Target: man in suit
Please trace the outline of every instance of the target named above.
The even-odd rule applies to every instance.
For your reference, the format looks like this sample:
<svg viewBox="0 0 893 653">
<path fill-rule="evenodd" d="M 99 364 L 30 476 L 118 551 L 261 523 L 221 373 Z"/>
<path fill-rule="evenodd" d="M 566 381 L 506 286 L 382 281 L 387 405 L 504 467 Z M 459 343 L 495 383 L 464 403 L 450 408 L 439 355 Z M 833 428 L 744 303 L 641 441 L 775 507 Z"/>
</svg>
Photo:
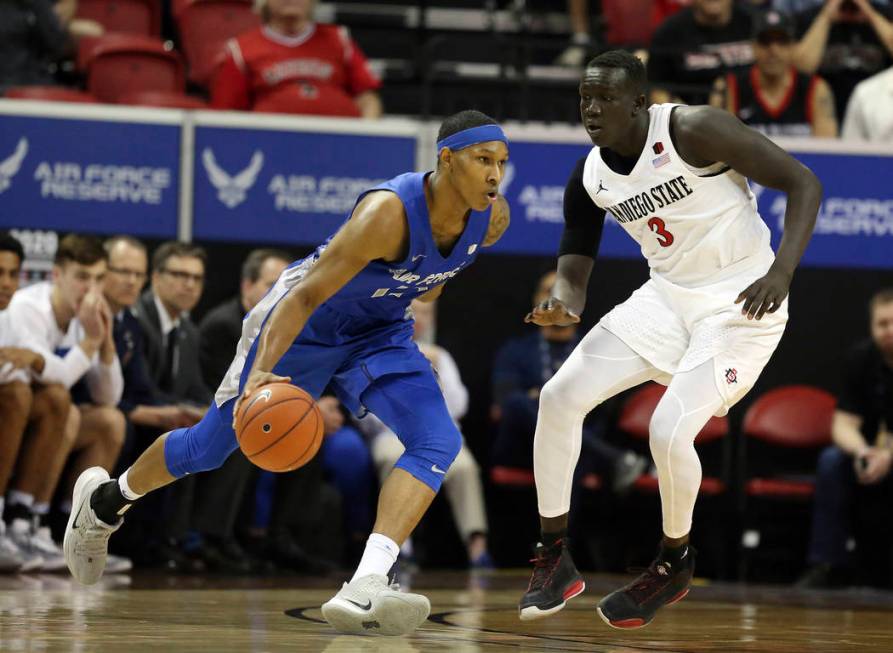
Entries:
<svg viewBox="0 0 893 653">
<path fill-rule="evenodd" d="M 208 312 L 200 324 L 200 339 L 201 343 L 200 360 L 204 380 L 208 387 L 215 388 L 219 385 L 230 365 L 238 342 L 241 336 L 243 318 L 263 297 L 276 281 L 293 258 L 285 251 L 276 249 L 257 249 L 252 251 L 243 263 L 241 273 L 240 293 Z"/>
<path fill-rule="evenodd" d="M 199 301 L 204 286 L 206 255 L 202 248 L 190 244 L 173 241 L 162 244 L 154 253 L 152 259 L 151 285 L 142 295 L 134 308 L 145 335 L 144 344 L 149 373 L 166 401 L 204 409 L 210 402 L 213 394 L 203 380 L 199 356 L 201 334 L 188 315 Z M 174 488 L 169 499 L 172 512 L 166 525 L 168 542 L 175 541 L 195 559 L 212 569 L 233 573 L 247 573 L 252 570 L 248 557 L 235 542 L 232 536 L 234 524 L 244 493 L 246 478 L 235 462 L 190 481 L 182 490 Z M 174 551 L 173 558 L 177 564 L 181 562 Z M 196 570 L 196 566 L 186 566 L 190 570 Z"/>
</svg>

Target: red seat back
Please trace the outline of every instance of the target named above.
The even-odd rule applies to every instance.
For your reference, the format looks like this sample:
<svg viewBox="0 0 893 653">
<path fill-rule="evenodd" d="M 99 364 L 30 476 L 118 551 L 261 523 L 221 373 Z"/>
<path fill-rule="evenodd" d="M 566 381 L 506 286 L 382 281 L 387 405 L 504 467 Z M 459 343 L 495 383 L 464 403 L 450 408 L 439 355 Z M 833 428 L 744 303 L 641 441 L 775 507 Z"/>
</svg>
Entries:
<svg viewBox="0 0 893 653">
<path fill-rule="evenodd" d="M 25 86 L 23 87 L 14 87 L 7 90 L 5 94 L 6 98 L 62 102 L 91 103 L 98 103 L 98 99 L 87 93 L 73 89 L 63 87 L 47 86 Z"/>
<path fill-rule="evenodd" d="M 649 436 L 649 423 L 656 407 L 666 391 L 665 387 L 656 383 L 648 383 L 638 390 L 624 402 L 618 423 L 618 427 L 624 432 L 637 439 L 647 440 Z M 723 438 L 729 433 L 729 426 L 727 417 L 714 417 L 709 419 L 696 438 L 696 442 L 702 444 Z"/>
<path fill-rule="evenodd" d="M 160 0 L 78 0 L 77 17 L 94 20 L 99 23 L 109 32 L 115 32 L 153 36 L 160 36 Z"/>
<path fill-rule="evenodd" d="M 774 389 L 764 394 L 751 405 L 744 418 L 743 429 L 745 436 L 755 438 L 777 446 L 792 448 L 814 448 L 831 444 L 831 423 L 836 403 L 835 398 L 827 392 L 818 388 L 804 385 L 792 385 Z"/>
<path fill-rule="evenodd" d="M 652 9 L 653 0 L 602 0 L 602 13 L 606 24 L 605 39 L 609 45 L 646 45 L 650 42 L 653 30 L 650 20 Z"/>
<path fill-rule="evenodd" d="M 210 108 L 205 102 L 198 98 L 183 93 L 163 91 L 133 91 L 119 97 L 118 102 L 123 104 L 164 108 L 189 109 L 193 110 Z"/>
<path fill-rule="evenodd" d="M 121 97 L 135 91 L 158 91 L 182 93 L 185 88 L 183 65 L 176 53 L 165 49 L 160 41 L 134 35 L 113 34 L 105 36 L 87 45 L 79 54 L 80 67 L 87 71 L 87 86 L 89 91 L 103 102 L 118 102 Z"/>
<path fill-rule="evenodd" d="M 261 19 L 253 12 L 250 0 L 193 0 L 183 6 L 177 19 L 182 48 L 188 64 L 190 79 L 201 84 L 207 84 L 224 54 L 224 48 L 226 41 L 259 26 Z"/>
</svg>

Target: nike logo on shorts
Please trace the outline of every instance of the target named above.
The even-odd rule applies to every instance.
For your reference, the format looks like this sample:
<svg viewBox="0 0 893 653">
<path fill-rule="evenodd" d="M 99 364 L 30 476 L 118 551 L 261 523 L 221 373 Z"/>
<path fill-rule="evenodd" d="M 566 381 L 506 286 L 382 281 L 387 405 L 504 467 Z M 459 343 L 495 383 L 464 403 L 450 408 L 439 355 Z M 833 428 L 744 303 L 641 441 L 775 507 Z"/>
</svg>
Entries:
<svg viewBox="0 0 893 653">
<path fill-rule="evenodd" d="M 441 474 L 446 474 L 445 470 L 440 469 L 435 463 L 434 465 L 432 465 L 431 469 L 434 473 Z"/>
<path fill-rule="evenodd" d="M 371 611 L 372 603 L 369 599 L 365 605 L 357 602 L 350 599 L 345 599 L 350 603 L 365 611 Z"/>
</svg>

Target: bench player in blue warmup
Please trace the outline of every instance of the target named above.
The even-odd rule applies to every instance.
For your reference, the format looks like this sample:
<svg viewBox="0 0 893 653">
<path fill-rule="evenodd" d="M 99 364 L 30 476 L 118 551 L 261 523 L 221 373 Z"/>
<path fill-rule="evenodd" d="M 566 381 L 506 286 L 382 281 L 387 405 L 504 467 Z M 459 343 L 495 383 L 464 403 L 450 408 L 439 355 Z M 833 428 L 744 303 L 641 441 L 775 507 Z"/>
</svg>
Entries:
<svg viewBox="0 0 893 653">
<path fill-rule="evenodd" d="M 375 524 L 354 577 L 321 609 L 326 620 L 341 633 L 409 634 L 427 618 L 431 606 L 426 596 L 395 591 L 386 578 L 402 544 L 427 510 L 461 445 L 461 436 L 450 417 L 430 364 L 412 341 L 413 325 L 409 304 L 413 299 L 434 300 L 447 281 L 473 262 L 481 248 L 495 244 L 509 224 L 508 205 L 498 191 L 508 154 L 508 141 L 494 120 L 477 111 L 464 111 L 447 118 L 439 128 L 437 168 L 434 172 L 402 174 L 361 194 L 344 225 L 313 253 L 286 269 L 270 292 L 245 318 L 236 356 L 201 423 L 160 436 L 117 481 L 98 466 L 85 471 L 77 481 L 63 547 L 71 574 L 83 584 L 97 583 L 104 569 L 109 536 L 120 526 L 124 512 L 140 497 L 187 474 L 218 468 L 237 447 L 232 421 L 237 402 L 265 384 L 288 380 L 317 397 L 331 383 L 343 403 L 356 413 L 368 409 L 394 431 L 405 445 L 405 452 L 382 487 Z"/>
</svg>

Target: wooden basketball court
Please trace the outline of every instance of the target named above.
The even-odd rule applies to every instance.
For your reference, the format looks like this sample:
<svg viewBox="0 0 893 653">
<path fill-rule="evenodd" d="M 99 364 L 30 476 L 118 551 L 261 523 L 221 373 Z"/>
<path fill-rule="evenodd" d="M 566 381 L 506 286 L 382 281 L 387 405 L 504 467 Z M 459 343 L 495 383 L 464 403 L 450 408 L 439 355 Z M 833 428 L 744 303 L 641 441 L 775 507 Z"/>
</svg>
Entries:
<svg viewBox="0 0 893 653">
<path fill-rule="evenodd" d="M 618 577 L 590 576 L 586 592 L 559 614 L 543 621 L 523 623 L 517 619 L 516 601 L 527 583 L 527 572 L 509 571 L 476 578 L 463 573 L 423 573 L 414 579 L 413 589 L 427 594 L 432 602 L 432 617 L 414 636 L 399 638 L 339 636 L 320 617 L 319 605 L 331 596 L 341 580 L 304 579 L 300 577 L 235 579 L 152 576 L 142 572 L 132 577 L 107 577 L 98 586 L 83 589 L 64 576 L 0 577 L 0 651 L 83 652 L 293 652 L 298 651 L 407 653 L 417 651 L 483 652 L 488 651 L 588 651 L 622 653 L 661 652 L 803 652 L 827 653 L 893 651 L 893 594 L 869 590 L 806 592 L 782 588 L 715 584 L 696 586 L 684 601 L 663 611 L 649 627 L 634 632 L 609 629 L 595 614 L 595 603 L 605 592 L 617 586 Z"/>
</svg>

